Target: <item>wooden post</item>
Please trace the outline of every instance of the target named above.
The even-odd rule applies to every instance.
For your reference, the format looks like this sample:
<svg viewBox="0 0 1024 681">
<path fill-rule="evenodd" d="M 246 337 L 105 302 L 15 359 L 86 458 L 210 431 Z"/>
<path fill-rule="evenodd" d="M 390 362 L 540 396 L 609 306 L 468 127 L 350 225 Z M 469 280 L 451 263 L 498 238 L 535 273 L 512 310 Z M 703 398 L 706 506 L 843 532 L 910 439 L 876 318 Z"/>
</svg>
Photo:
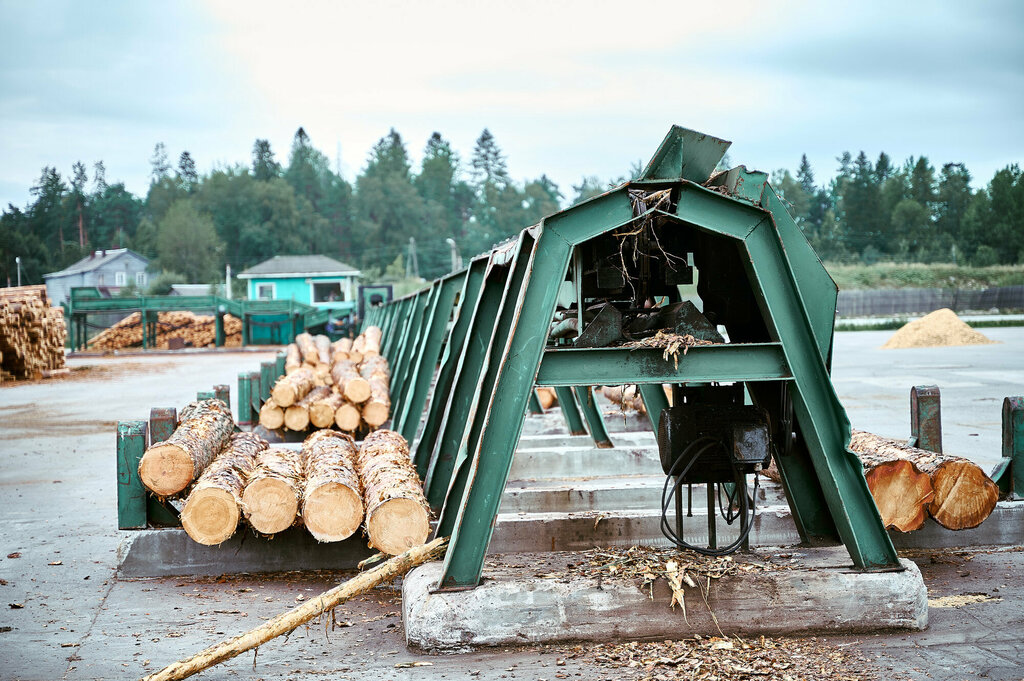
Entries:
<svg viewBox="0 0 1024 681">
<path fill-rule="evenodd" d="M 932 385 L 911 387 L 911 438 L 910 445 L 922 449 L 942 454 L 940 395 L 939 387 Z"/>
<path fill-rule="evenodd" d="M 147 423 L 143 421 L 119 421 L 117 428 L 117 489 L 118 523 L 119 529 L 145 529 L 147 525 L 147 511 L 146 492 L 138 473 L 138 466 L 147 445 Z"/>
</svg>

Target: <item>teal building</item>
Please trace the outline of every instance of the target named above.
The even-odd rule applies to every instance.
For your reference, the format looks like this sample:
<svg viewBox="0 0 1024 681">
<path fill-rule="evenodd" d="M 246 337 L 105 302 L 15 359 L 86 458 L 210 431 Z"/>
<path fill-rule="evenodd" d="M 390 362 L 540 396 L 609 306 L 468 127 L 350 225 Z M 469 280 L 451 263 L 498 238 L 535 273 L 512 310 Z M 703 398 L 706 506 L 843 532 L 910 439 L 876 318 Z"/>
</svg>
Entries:
<svg viewBox="0 0 1024 681">
<path fill-rule="evenodd" d="M 238 275 L 239 279 L 247 280 L 247 291 L 249 300 L 291 300 L 318 308 L 331 310 L 331 317 L 339 318 L 356 310 L 358 306 L 358 278 L 360 273 L 356 268 L 326 256 L 318 255 L 276 256 L 245 270 Z"/>
</svg>

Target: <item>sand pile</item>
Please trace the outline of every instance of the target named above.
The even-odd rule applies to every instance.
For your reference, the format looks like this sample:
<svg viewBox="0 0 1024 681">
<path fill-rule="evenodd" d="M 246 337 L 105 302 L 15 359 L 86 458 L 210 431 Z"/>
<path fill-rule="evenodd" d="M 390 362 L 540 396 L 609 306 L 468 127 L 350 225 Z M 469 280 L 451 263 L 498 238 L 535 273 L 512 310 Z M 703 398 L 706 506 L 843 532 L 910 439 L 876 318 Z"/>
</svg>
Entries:
<svg viewBox="0 0 1024 681">
<path fill-rule="evenodd" d="M 994 342 L 962 321 L 951 309 L 943 308 L 914 321 L 908 323 L 898 330 L 881 348 L 885 349 L 894 349 L 989 344 Z"/>
</svg>

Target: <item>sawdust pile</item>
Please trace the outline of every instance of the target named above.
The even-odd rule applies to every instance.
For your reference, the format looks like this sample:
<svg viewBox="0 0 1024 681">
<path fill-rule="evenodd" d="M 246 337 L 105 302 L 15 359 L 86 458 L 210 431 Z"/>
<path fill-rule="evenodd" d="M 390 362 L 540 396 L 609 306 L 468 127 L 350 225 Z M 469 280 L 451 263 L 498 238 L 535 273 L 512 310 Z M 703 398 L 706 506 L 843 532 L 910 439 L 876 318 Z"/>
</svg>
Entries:
<svg viewBox="0 0 1024 681">
<path fill-rule="evenodd" d="M 883 345 L 881 349 L 893 349 L 935 347 L 989 344 L 994 342 L 962 321 L 951 309 L 943 308 L 905 325 L 900 329 Z"/>
<path fill-rule="evenodd" d="M 761 638 L 747 641 L 732 637 L 696 637 L 689 640 L 590 646 L 566 657 L 574 657 L 607 669 L 630 670 L 630 679 L 660 681 L 677 680 L 735 681 L 757 679 L 768 681 L 865 681 L 878 678 L 878 672 L 859 651 L 832 646 L 814 638 L 804 639 Z"/>
</svg>

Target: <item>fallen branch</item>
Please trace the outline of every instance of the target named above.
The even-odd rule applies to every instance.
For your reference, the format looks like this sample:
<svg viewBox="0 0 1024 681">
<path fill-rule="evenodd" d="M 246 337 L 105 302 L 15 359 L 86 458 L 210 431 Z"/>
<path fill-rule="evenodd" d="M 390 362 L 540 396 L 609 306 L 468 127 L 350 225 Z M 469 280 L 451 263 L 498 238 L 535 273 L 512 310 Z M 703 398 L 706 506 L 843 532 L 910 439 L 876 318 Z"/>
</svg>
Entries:
<svg viewBox="0 0 1024 681">
<path fill-rule="evenodd" d="M 413 568 L 441 555 L 447 543 L 447 538 L 439 538 L 429 543 L 415 547 L 366 572 L 362 573 L 252 630 L 216 644 L 189 658 L 174 663 L 151 675 L 144 677 L 143 681 L 178 681 L 259 646 L 278 636 L 289 633 L 301 625 L 327 612 L 355 596 L 365 593 L 379 584 L 403 575 Z"/>
</svg>

